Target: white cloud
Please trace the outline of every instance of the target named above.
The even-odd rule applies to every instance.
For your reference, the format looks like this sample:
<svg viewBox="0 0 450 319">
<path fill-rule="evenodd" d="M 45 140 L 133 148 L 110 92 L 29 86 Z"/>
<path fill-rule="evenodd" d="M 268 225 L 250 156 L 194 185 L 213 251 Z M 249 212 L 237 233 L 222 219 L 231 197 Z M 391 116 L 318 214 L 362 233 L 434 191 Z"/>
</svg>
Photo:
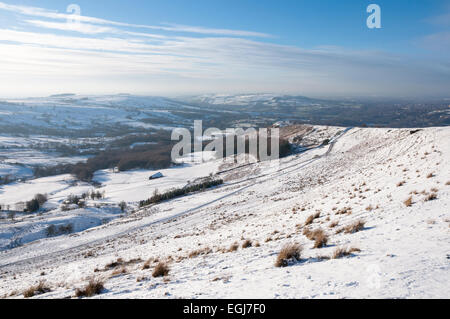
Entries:
<svg viewBox="0 0 450 319">
<path fill-rule="evenodd" d="M 124 23 L 98 18 L 80 15 L 76 17 L 79 22 L 92 24 L 107 25 L 122 27 L 146 29 L 166 31 L 189 33 L 217 35 L 231 36 L 254 37 L 270 37 L 270 35 L 262 33 L 256 32 L 237 30 L 221 29 L 207 28 L 195 26 L 175 25 L 162 25 L 160 26 Z M 55 11 L 34 7 L 16 5 L 12 5 L 0 2 L 0 10 L 4 10 L 18 13 L 29 16 L 34 16 L 67 21 L 68 20 L 73 19 L 73 15 L 69 13 L 59 13 Z"/>
<path fill-rule="evenodd" d="M 87 23 L 75 23 L 59 22 L 55 22 L 39 20 L 25 20 L 25 22 L 29 24 L 34 26 L 43 28 L 60 30 L 67 31 L 74 31 L 86 34 L 91 34 L 112 33 L 116 33 L 119 31 L 113 28 L 100 26 L 95 25 Z"/>
<path fill-rule="evenodd" d="M 438 51 L 446 52 L 447 56 L 450 49 L 450 31 L 443 31 L 445 32 L 440 32 L 431 34 L 426 36 L 421 39 L 421 43 L 423 47 L 433 50 Z"/>
</svg>

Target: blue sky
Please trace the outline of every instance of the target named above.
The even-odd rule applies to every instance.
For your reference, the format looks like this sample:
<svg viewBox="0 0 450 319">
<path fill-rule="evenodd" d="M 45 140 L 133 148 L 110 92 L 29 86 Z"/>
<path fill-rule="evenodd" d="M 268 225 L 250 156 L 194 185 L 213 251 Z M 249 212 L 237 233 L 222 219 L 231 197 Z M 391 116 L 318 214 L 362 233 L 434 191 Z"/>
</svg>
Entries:
<svg viewBox="0 0 450 319">
<path fill-rule="evenodd" d="M 60 0 L 0 1 L 0 67 L 3 71 L 0 75 L 0 96 L 41 95 L 65 92 L 86 93 L 128 93 L 166 95 L 216 93 L 270 92 L 316 96 L 448 96 L 450 84 L 450 0 L 400 0 L 346 1 L 324 0 L 310 1 L 294 0 L 272 1 L 266 0 L 190 1 L 182 0 L 148 1 Z M 375 3 L 381 7 L 382 29 L 370 29 L 366 27 L 367 5 Z M 80 23 L 74 23 L 66 8 L 73 3 L 81 9 Z"/>
</svg>

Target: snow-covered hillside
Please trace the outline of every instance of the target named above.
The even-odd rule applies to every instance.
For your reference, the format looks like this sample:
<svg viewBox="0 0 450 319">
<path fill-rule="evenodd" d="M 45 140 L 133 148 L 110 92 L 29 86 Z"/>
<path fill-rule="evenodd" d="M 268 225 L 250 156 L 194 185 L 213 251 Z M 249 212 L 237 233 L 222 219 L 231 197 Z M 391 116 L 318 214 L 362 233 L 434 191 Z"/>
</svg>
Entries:
<svg viewBox="0 0 450 319">
<path fill-rule="evenodd" d="M 325 101 L 299 96 L 291 96 L 275 94 L 269 94 L 242 94 L 234 95 L 218 94 L 202 95 L 191 98 L 192 101 L 215 105 L 249 106 L 263 105 L 272 106 L 278 106 L 282 105 L 289 106 L 293 106 L 310 105 L 324 103 Z"/>
<path fill-rule="evenodd" d="M 90 129 L 97 126 L 104 127 L 106 122 L 109 126 L 119 125 L 128 126 L 141 126 L 139 127 L 170 129 L 170 126 L 149 123 L 150 119 L 161 122 L 168 122 L 177 121 L 182 124 L 184 119 L 170 113 L 170 110 L 192 109 L 193 107 L 180 102 L 176 102 L 166 98 L 123 95 L 89 96 L 67 94 L 41 98 L 31 98 L 0 101 L 0 126 L 13 125 L 22 125 L 33 127 L 45 128 L 54 130 L 63 128 L 69 130 Z"/>
<path fill-rule="evenodd" d="M 84 287 L 92 277 L 103 282 L 104 290 L 94 298 L 424 298 L 448 298 L 450 294 L 449 258 L 450 236 L 450 128 L 405 129 L 331 128 L 320 127 L 312 131 L 322 139 L 328 129 L 331 143 L 275 162 L 261 163 L 225 171 L 218 162 L 176 168 L 163 172 L 168 178 L 157 181 L 161 188 L 215 172 L 226 181 L 224 185 L 152 206 L 81 232 L 36 240 L 15 248 L 0 252 L 0 297 L 22 298 L 25 290 L 41 282 L 51 290 L 34 298 L 57 298 L 74 297 L 76 288 Z M 152 189 L 149 172 L 112 173 L 105 171 L 97 174 L 105 191 L 105 201 L 133 201 L 147 198 Z M 299 243 L 303 248 L 300 260 L 288 262 L 288 267 L 276 267 L 275 262 L 281 249 L 289 243 Z M 305 235 L 320 228 L 329 236 L 324 248 L 314 248 L 315 242 Z M 64 176 L 41 181 L 54 187 L 54 196 L 72 191 L 64 188 Z M 152 277 L 153 270 L 160 261 L 166 262 L 170 270 L 166 277 Z M 346 257 L 332 258 L 338 248 L 354 248 Z M 41 224 L 59 217 L 43 215 L 32 218 L 41 218 Z M 11 228 L 8 221 L 2 219 L 2 229 Z M 349 226 L 363 222 L 355 233 Z M 10 234 L 3 230 L 0 239 L 9 238 Z M 11 190 L 11 195 L 23 191 Z M 72 215 L 84 215 L 79 210 Z M 93 209 L 87 216 L 95 216 Z M 84 185 L 73 185 L 74 190 Z M 50 203 L 57 201 L 50 196 Z M 296 135 L 290 130 L 289 137 Z M 23 220 L 16 223 L 34 222 Z"/>
</svg>

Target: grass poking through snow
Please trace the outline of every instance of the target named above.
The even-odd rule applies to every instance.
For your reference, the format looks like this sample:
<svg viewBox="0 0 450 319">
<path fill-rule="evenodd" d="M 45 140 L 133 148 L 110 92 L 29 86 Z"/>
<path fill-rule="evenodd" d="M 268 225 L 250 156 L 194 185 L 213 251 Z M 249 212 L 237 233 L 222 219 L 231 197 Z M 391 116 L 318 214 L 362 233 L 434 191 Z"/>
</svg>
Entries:
<svg viewBox="0 0 450 319">
<path fill-rule="evenodd" d="M 26 298 L 30 298 L 34 296 L 47 293 L 51 291 L 51 289 L 46 285 L 44 281 L 40 281 L 38 285 L 34 286 L 33 286 L 29 288 L 23 292 L 23 296 Z"/>
<path fill-rule="evenodd" d="M 104 285 L 102 281 L 97 279 L 91 279 L 87 285 L 84 288 L 80 289 L 76 289 L 75 296 L 78 297 L 91 297 L 95 295 L 101 294 L 104 289 Z"/>
<path fill-rule="evenodd" d="M 299 261 L 301 257 L 302 248 L 300 244 L 292 243 L 294 244 L 289 244 L 283 247 L 279 254 L 278 255 L 275 264 L 276 267 L 287 267 L 291 261 L 292 262 Z"/>
<path fill-rule="evenodd" d="M 158 263 L 154 270 L 152 274 L 153 277 L 164 277 L 168 275 L 170 271 L 170 270 L 167 264 L 163 262 L 159 262 L 161 263 Z"/>
</svg>

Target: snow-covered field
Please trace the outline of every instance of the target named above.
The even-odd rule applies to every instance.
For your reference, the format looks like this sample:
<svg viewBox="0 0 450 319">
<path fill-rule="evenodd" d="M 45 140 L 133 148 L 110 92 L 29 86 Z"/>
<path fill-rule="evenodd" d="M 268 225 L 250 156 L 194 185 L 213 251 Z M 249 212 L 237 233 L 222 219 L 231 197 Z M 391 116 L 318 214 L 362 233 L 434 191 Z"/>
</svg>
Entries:
<svg viewBox="0 0 450 319">
<path fill-rule="evenodd" d="M 172 188 L 179 188 L 199 178 L 205 177 L 216 172 L 218 168 L 218 162 L 201 163 L 195 158 L 182 159 L 183 165 L 158 171 L 165 177 L 150 181 L 149 177 L 156 173 L 156 171 L 138 170 L 116 173 L 111 170 L 97 171 L 93 180 L 101 185 L 94 188 L 91 184 L 77 181 L 70 175 L 62 175 L 35 179 L 23 182 L 17 182 L 2 186 L 0 190 L 0 202 L 2 207 L 8 207 L 12 210 L 22 211 L 23 203 L 32 199 L 37 193 L 46 194 L 48 199 L 43 208 L 43 212 L 37 214 L 22 214 L 16 213 L 14 220 L 1 221 L 0 228 L 0 251 L 47 237 L 46 229 L 57 221 L 59 226 L 73 225 L 75 233 L 100 225 L 127 214 L 119 209 L 118 204 L 123 201 L 127 203 L 127 212 L 139 207 L 139 201 L 149 198 L 155 191 L 162 192 Z M 64 201 L 71 195 L 80 196 L 84 193 L 99 192 L 104 195 L 101 199 L 87 199 L 87 207 L 68 211 L 62 209 Z M 0 213 L 0 218 L 8 219 L 8 211 Z M 205 158 L 212 158 L 211 153 L 205 154 Z"/>
<path fill-rule="evenodd" d="M 149 182 L 148 177 L 155 172 L 136 171 L 116 174 L 108 171 L 97 172 L 96 178 L 102 185 L 101 192 L 105 191 L 105 197 L 97 203 L 109 206 L 64 212 L 57 210 L 34 217 L 18 217 L 15 226 L 8 220 L 1 220 L 1 240 L 10 239 L 14 227 L 30 229 L 31 233 L 19 247 L 0 251 L 0 297 L 21 298 L 24 290 L 42 281 L 52 290 L 34 298 L 57 298 L 74 297 L 76 289 L 84 286 L 92 278 L 103 280 L 105 290 L 94 298 L 380 298 L 450 298 L 449 254 L 450 242 L 450 128 L 427 128 L 414 133 L 407 129 L 377 129 L 355 128 L 347 131 L 331 144 L 273 162 L 260 163 L 219 174 L 227 183 L 219 187 L 182 197 L 124 215 L 114 205 L 123 199 L 136 209 L 136 201 L 150 197 L 155 187 L 161 190 L 184 184 L 188 181 L 223 170 L 218 161 L 191 165 L 160 171 L 167 177 Z M 66 196 L 83 192 L 91 186 L 71 181 L 71 176 L 58 176 L 20 184 L 8 185 L 0 195 L 0 202 L 32 196 L 44 189 L 49 193 L 49 205 L 58 205 Z M 274 264 L 278 254 L 285 245 L 294 242 L 303 245 L 301 260 L 278 269 Z M 42 224 L 64 222 L 82 217 L 73 234 L 44 238 Z M 314 242 L 303 235 L 305 228 L 313 230 L 321 228 L 330 236 L 325 248 L 314 248 Z M 166 278 L 152 278 L 152 272 L 158 261 L 166 261 L 171 270 Z M 340 259 L 328 259 L 338 247 L 354 247 L 360 250 Z M 355 233 L 346 233 L 340 229 L 364 219 L 364 228 Z M 306 218 L 320 211 L 320 216 L 309 225 L 305 225 Z M 331 137 L 344 129 L 329 128 Z M 252 242 L 251 247 L 241 248 L 246 239 Z M 105 267 L 116 260 L 119 267 Z M 235 242 L 239 249 L 229 249 Z M 328 129 L 319 128 L 320 135 Z M 88 221 L 97 227 L 88 227 Z M 106 217 L 107 223 L 98 222 Z"/>
</svg>

